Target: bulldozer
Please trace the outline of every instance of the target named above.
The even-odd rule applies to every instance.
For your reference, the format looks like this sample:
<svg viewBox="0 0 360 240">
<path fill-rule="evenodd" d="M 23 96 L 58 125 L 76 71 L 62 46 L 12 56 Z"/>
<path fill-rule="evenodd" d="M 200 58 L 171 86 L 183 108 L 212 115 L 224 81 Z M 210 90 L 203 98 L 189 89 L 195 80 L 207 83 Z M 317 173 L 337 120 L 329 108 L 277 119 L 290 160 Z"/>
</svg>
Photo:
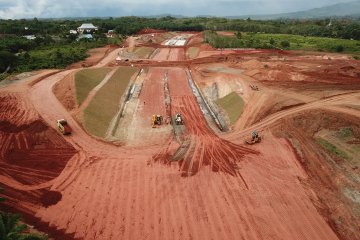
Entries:
<svg viewBox="0 0 360 240">
<path fill-rule="evenodd" d="M 156 125 L 160 125 L 162 124 L 163 118 L 161 115 L 157 115 L 156 114 L 152 115 L 152 128 L 156 128 Z"/>
<path fill-rule="evenodd" d="M 64 135 L 72 134 L 71 133 L 72 131 L 71 127 L 70 127 L 65 119 L 60 119 L 58 120 L 57 121 L 57 126 L 60 132 Z"/>
<path fill-rule="evenodd" d="M 259 91 L 259 90 L 258 86 L 254 85 L 250 85 L 251 89 L 255 91 Z"/>
<path fill-rule="evenodd" d="M 183 125 L 184 124 L 182 115 L 179 113 L 178 112 L 175 116 L 175 121 L 176 125 Z"/>
<path fill-rule="evenodd" d="M 257 132 L 258 131 L 253 131 L 251 135 L 251 139 L 249 139 L 245 140 L 245 143 L 249 145 L 252 145 L 256 143 L 260 143 L 262 139 Z"/>
</svg>

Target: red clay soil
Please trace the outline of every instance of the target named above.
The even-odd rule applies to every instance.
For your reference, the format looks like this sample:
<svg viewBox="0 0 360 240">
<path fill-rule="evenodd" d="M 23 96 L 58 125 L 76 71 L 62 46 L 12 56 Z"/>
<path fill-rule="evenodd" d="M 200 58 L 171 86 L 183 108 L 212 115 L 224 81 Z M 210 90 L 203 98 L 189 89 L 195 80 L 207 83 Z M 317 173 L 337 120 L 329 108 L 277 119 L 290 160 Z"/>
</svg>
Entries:
<svg viewBox="0 0 360 240">
<path fill-rule="evenodd" d="M 37 146 L 44 146 L 53 159 L 46 159 L 57 164 L 54 171 L 43 162 L 34 170 L 30 164 L 19 173 L 15 171 L 9 175 L 6 168 L 1 170 L 0 177 L 10 200 L 4 204 L 17 211 L 28 213 L 36 218 L 35 224 L 40 227 L 44 222 L 64 234 L 59 238 L 53 229 L 47 230 L 58 239 L 76 238 L 81 239 L 242 239 L 250 240 L 269 239 L 334 240 L 339 239 L 315 206 L 320 201 L 312 189 L 303 183 L 309 177 L 297 160 L 297 156 L 288 141 L 274 137 L 269 131 L 263 132 L 266 136 L 260 145 L 251 146 L 251 150 L 241 145 L 243 136 L 249 129 L 237 130 L 225 140 L 214 134 L 209 128 L 187 82 L 183 68 L 167 68 L 150 68 L 142 87 L 138 109 L 133 119 L 145 122 L 143 130 L 160 138 L 163 144 L 152 145 L 153 137 L 141 137 L 143 145 L 139 147 L 117 146 L 94 139 L 81 128 L 52 92 L 53 86 L 67 76 L 71 70 L 50 76 L 23 92 L 23 101 L 15 94 L 0 90 L 4 105 L 0 105 L 0 117 L 2 121 L 1 140 L 14 135 L 9 144 L 0 143 L 5 149 L 26 150 L 22 158 L 16 160 L 18 164 L 33 159 L 32 151 L 39 150 Z M 188 175 L 197 174 L 187 178 L 180 178 L 176 166 L 148 162 L 149 158 L 164 149 L 169 139 L 161 134 L 161 128 L 151 129 L 150 116 L 155 113 L 166 114 L 163 76 L 168 71 L 171 105 L 171 113 L 181 112 L 184 116 L 186 130 L 183 136 L 191 139 L 190 147 L 180 166 Z M 282 118 L 298 112 L 332 103 L 342 103 L 347 101 L 349 96 L 345 95 L 286 110 L 267 118 L 259 124 L 259 128 L 267 128 Z M 62 137 L 52 127 L 59 116 L 67 119 L 74 131 L 70 136 Z M 161 49 L 155 61 L 165 61 L 169 58 L 179 60 L 183 55 L 168 49 Z M 56 146 L 67 149 L 65 155 L 72 151 L 74 155 L 61 171 L 62 152 L 55 157 Z M 104 66 L 115 59 L 117 52 L 112 52 L 96 66 Z M 27 176 L 34 171 L 34 179 Z M 214 59 L 220 61 L 219 53 Z M 37 159 L 41 159 L 42 154 L 37 154 Z M 22 184 L 32 181 L 31 185 Z M 44 172 L 45 177 L 39 177 Z"/>
<path fill-rule="evenodd" d="M 139 97 L 140 99 L 140 104 L 144 104 L 139 114 L 144 119 L 148 120 L 148 126 L 151 126 L 151 117 L 153 114 L 157 114 L 165 116 L 166 112 L 165 100 L 164 89 L 164 80 L 163 82 L 164 74 L 164 69 L 158 68 L 153 68 L 149 70 L 149 71 L 145 80 L 143 84 L 141 93 Z"/>
<path fill-rule="evenodd" d="M 294 149 L 297 153 L 298 160 L 309 175 L 310 177 L 304 181 L 315 191 L 319 197 L 319 201 L 314 204 L 327 220 L 336 233 L 337 232 L 341 239 L 360 239 L 360 219 L 355 216 L 359 209 L 359 205 L 344 196 L 344 191 L 349 190 L 359 192 L 360 186 L 357 182 L 354 176 L 359 176 L 360 170 L 356 161 L 345 161 L 334 154 L 330 154 L 322 148 L 315 141 L 314 136 L 319 130 L 326 129 L 336 131 L 342 128 L 351 128 L 356 139 L 360 139 L 360 130 L 359 119 L 353 116 L 345 114 L 340 114 L 330 111 L 314 111 L 304 112 L 282 120 L 281 125 L 274 130 L 278 136 L 284 136 L 285 131 L 287 138 L 297 144 L 293 144 Z"/>
<path fill-rule="evenodd" d="M 118 46 L 114 45 L 108 45 L 106 46 L 101 48 L 97 48 L 88 50 L 87 54 L 90 55 L 84 61 L 78 62 L 73 64 L 66 68 L 69 69 L 74 69 L 84 67 L 88 67 L 96 65 L 98 63 L 108 55 L 109 53 L 118 48 Z"/>
<path fill-rule="evenodd" d="M 61 135 L 53 129 L 48 127 L 45 123 L 40 120 L 24 121 L 27 114 L 27 109 L 22 108 L 21 98 L 17 96 L 8 96 L 0 97 L 0 108 L 1 112 L 0 119 L 0 161 L 0 174 L 9 176 L 16 181 L 23 184 L 39 184 L 53 179 L 59 175 L 69 160 L 75 153 L 75 149 L 63 139 Z"/>
<path fill-rule="evenodd" d="M 62 80 L 55 84 L 53 91 L 55 95 L 63 105 L 68 111 L 71 111 L 78 107 L 77 105 L 75 89 L 75 78 L 73 73 L 67 76 Z"/>
<path fill-rule="evenodd" d="M 146 28 L 141 30 L 137 33 L 140 34 L 144 34 L 159 33 L 164 33 L 167 31 L 160 29 L 156 29 Z"/>
<path fill-rule="evenodd" d="M 197 102 L 188 84 L 184 69 L 171 69 L 168 74 L 169 82 L 169 88 L 171 100 L 171 111 L 173 117 L 176 113 L 180 113 L 184 116 L 186 129 L 185 136 L 185 141 L 189 141 L 189 148 L 183 159 L 179 161 L 180 170 L 183 176 L 191 176 L 197 173 L 203 166 L 210 166 L 211 169 L 216 172 L 220 171 L 235 176 L 242 176 L 236 169 L 237 167 L 236 162 L 242 158 L 246 154 L 251 153 L 255 155 L 256 151 L 235 144 L 219 138 L 212 130 L 210 130 Z M 167 163 L 171 162 L 171 158 L 168 158 L 168 154 L 162 153 L 154 157 L 154 161 L 159 161 Z"/>
</svg>

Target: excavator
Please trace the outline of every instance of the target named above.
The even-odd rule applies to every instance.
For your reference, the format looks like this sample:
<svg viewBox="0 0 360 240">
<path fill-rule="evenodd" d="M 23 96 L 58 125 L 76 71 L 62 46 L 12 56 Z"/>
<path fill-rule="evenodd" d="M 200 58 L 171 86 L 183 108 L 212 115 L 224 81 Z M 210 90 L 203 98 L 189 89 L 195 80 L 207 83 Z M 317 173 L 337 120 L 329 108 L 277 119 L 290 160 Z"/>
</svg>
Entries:
<svg viewBox="0 0 360 240">
<path fill-rule="evenodd" d="M 176 125 L 183 125 L 184 124 L 182 115 L 179 113 L 178 112 L 175 116 L 175 121 Z"/>
<path fill-rule="evenodd" d="M 156 114 L 152 115 L 152 128 L 156 128 L 156 125 L 160 125 L 162 124 L 163 118 L 161 115 L 157 115 Z"/>
<path fill-rule="evenodd" d="M 257 132 L 258 131 L 253 131 L 251 135 L 251 139 L 245 140 L 245 143 L 249 145 L 252 145 L 256 143 L 260 143 L 262 138 L 261 137 Z"/>
</svg>

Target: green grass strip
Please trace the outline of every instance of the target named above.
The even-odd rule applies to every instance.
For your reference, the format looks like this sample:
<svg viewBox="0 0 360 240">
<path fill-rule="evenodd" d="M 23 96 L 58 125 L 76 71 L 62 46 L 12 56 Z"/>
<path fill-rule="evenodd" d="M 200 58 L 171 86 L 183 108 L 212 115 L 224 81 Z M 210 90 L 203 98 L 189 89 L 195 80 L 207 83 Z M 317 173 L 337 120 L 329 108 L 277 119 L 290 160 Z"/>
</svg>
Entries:
<svg viewBox="0 0 360 240">
<path fill-rule="evenodd" d="M 132 76 L 138 71 L 138 68 L 130 67 L 119 67 L 112 77 L 97 93 L 84 111 L 84 124 L 86 129 L 92 134 L 99 137 L 104 137 L 111 121 L 118 111 L 119 111 L 120 101 L 128 86 Z"/>
<path fill-rule="evenodd" d="M 242 113 L 244 108 L 244 102 L 243 100 L 237 93 L 233 92 L 226 96 L 217 100 L 216 103 L 227 112 L 231 124 L 233 124 L 238 120 Z"/>
<path fill-rule="evenodd" d="M 109 68 L 101 68 L 97 69 L 85 69 L 80 71 L 76 73 L 75 78 L 76 96 L 79 107 L 86 98 L 91 90 L 95 87 L 104 79 L 106 75 L 111 69 Z"/>
<path fill-rule="evenodd" d="M 329 142 L 321 138 L 316 138 L 316 140 L 323 148 L 331 153 L 332 153 L 339 157 L 343 159 L 349 160 L 350 158 L 346 152 L 342 151 L 342 150 L 337 148 L 336 146 Z"/>
</svg>

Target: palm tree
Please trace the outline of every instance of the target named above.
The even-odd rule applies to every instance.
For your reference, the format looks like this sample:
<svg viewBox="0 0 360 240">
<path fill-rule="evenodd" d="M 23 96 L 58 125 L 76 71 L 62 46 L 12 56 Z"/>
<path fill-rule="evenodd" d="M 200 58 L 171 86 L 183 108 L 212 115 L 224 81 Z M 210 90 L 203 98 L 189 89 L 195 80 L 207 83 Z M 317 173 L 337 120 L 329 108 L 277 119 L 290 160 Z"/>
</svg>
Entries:
<svg viewBox="0 0 360 240">
<path fill-rule="evenodd" d="M 5 240 L 46 240 L 47 236 L 35 234 L 29 234 L 23 232 L 28 229 L 27 225 L 19 223 L 20 217 L 19 215 L 15 215 L 10 213 L 0 212 L 0 239 Z"/>
</svg>

